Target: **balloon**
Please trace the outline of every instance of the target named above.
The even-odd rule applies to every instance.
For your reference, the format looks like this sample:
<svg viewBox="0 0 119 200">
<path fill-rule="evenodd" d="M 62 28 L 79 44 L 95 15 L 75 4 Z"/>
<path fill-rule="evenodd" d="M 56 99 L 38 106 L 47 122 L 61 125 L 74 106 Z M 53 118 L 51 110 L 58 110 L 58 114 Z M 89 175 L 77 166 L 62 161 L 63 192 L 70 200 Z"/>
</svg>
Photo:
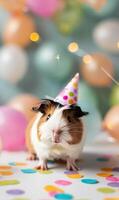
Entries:
<svg viewBox="0 0 119 200">
<path fill-rule="evenodd" d="M 72 65 L 73 59 L 72 61 L 72 56 L 60 46 L 58 44 L 48 43 L 44 43 L 37 51 L 35 57 L 35 62 L 37 67 L 40 72 L 45 74 L 47 76 L 54 79 L 59 80 L 64 80 L 69 76 L 73 69 Z"/>
<path fill-rule="evenodd" d="M 115 85 L 112 89 L 110 97 L 110 105 L 117 105 L 118 104 L 119 106 L 119 86 Z"/>
<path fill-rule="evenodd" d="M 20 12 L 25 10 L 25 0 L 16 0 L 18 1 L 14 0 L 1 0 L 0 4 L 6 9 L 7 9 L 12 12 Z"/>
<path fill-rule="evenodd" d="M 96 95 L 95 94 L 95 93 L 86 83 L 82 82 L 79 83 L 78 98 L 78 105 L 84 110 L 88 112 L 90 114 L 83 118 L 84 125 L 86 136 L 86 143 L 89 144 L 95 139 L 100 132 L 101 126 L 102 121 L 101 116 L 97 108 L 98 104 L 98 100 Z M 95 124 L 94 122 L 95 119 Z"/>
<path fill-rule="evenodd" d="M 28 121 L 32 120 L 31 119 L 35 114 L 32 110 L 32 108 L 33 106 L 38 104 L 40 101 L 38 98 L 30 94 L 23 94 L 19 95 L 13 98 L 8 104 L 8 106 L 9 106 L 17 110 L 22 112 L 24 114 Z"/>
<path fill-rule="evenodd" d="M 119 142 L 119 105 L 115 105 L 117 106 L 113 106 L 107 113 L 104 119 L 102 127 L 103 127 L 103 130 L 107 131 L 109 134 Z"/>
<path fill-rule="evenodd" d="M 117 19 L 108 19 L 110 20 L 106 20 L 101 22 L 96 26 L 94 30 L 93 37 L 95 41 L 98 45 L 106 50 L 111 52 L 114 53 L 119 53 L 119 20 Z"/>
<path fill-rule="evenodd" d="M 24 76 L 27 70 L 28 65 L 28 61 L 26 52 L 24 50 L 17 46 L 13 45 L 8 45 L 1 48 L 0 53 L 0 77 L 1 79 L 6 80 L 12 83 L 16 83 L 21 80 Z"/>
<path fill-rule="evenodd" d="M 107 1 L 108 0 L 94 0 L 96 1 L 88 0 L 80 0 L 80 2 L 85 4 L 91 7 L 97 11 L 101 11 L 99 10 L 101 9 L 106 5 Z"/>
<path fill-rule="evenodd" d="M 27 6 L 36 14 L 43 17 L 49 17 L 53 16 L 56 11 L 57 11 L 60 6 L 60 0 L 27 0 Z"/>
<path fill-rule="evenodd" d="M 23 47 L 27 46 L 31 41 L 30 38 L 31 33 L 35 31 L 35 25 L 33 20 L 30 16 L 21 14 L 17 15 L 12 15 L 8 22 L 6 24 L 5 28 L 3 32 L 3 41 L 8 44 L 15 44 L 19 45 Z"/>
<path fill-rule="evenodd" d="M 54 19 L 56 25 L 59 31 L 63 34 L 64 34 L 68 35 L 72 33 L 76 30 L 78 24 L 79 27 L 81 20 L 82 16 L 81 18 L 82 13 L 80 8 L 79 6 L 79 2 L 75 1 L 73 2 L 69 1 L 66 5 L 62 11 L 58 12 Z"/>
<path fill-rule="evenodd" d="M 104 55 L 100 53 L 94 53 L 90 55 L 85 55 L 83 58 L 83 62 L 81 66 L 81 72 L 84 79 L 90 84 L 97 87 L 102 87 L 109 86 L 111 84 L 112 80 L 108 75 L 113 76 L 113 67 L 112 63 L 110 59 Z"/>
<path fill-rule="evenodd" d="M 90 14 L 94 16 L 94 15 L 100 17 L 104 17 L 108 15 L 114 11 L 116 7 L 117 5 L 118 7 L 118 0 L 112 0 L 114 1 L 110 0 L 93 0 L 95 1 L 89 0 L 79 0 L 84 3 L 85 1 L 86 3 L 84 5 L 84 9 L 88 11 Z"/>
<path fill-rule="evenodd" d="M 17 151 L 24 150 L 25 148 L 25 132 L 27 125 L 27 121 L 24 115 L 18 111 L 17 111 L 14 109 L 10 108 L 6 106 L 0 106 L 0 136 L 2 140 L 2 145 L 4 150 L 13 151 Z"/>
<path fill-rule="evenodd" d="M 0 95 L 0 104 L 4 104 L 8 102 L 10 99 L 19 94 L 22 92 L 18 86 L 17 88 L 17 86 L 12 84 L 7 81 L 3 80 L 0 80 L 0 92 L 1 90 Z"/>
</svg>

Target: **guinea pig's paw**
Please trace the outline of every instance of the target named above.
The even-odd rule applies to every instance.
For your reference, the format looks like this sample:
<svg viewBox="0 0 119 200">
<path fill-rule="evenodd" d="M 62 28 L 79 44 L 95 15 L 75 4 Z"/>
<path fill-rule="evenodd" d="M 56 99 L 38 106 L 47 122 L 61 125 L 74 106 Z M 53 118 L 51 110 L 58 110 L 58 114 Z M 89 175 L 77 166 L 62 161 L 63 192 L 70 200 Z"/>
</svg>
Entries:
<svg viewBox="0 0 119 200">
<path fill-rule="evenodd" d="M 67 170 L 76 171 L 80 170 L 79 169 L 79 168 L 76 163 L 76 160 L 71 158 L 67 158 L 67 168 L 66 166 Z"/>
<path fill-rule="evenodd" d="M 46 160 L 44 161 L 45 160 L 40 160 L 38 164 L 35 168 L 37 170 L 48 170 L 47 161 Z"/>
<path fill-rule="evenodd" d="M 30 161 L 34 160 L 38 160 L 38 158 L 36 154 L 34 153 L 30 153 L 27 158 L 27 160 L 32 160 Z"/>
</svg>

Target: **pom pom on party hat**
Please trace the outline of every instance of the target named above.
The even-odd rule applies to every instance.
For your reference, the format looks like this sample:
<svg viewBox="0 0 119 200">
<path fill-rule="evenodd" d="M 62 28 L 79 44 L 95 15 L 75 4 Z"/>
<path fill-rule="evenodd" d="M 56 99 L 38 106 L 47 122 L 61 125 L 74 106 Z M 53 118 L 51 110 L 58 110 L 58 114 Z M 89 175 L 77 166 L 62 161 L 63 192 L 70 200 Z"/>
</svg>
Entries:
<svg viewBox="0 0 119 200">
<path fill-rule="evenodd" d="M 61 104 L 66 106 L 67 105 L 72 105 L 77 104 L 78 87 L 79 78 L 79 74 L 78 72 L 66 86 L 59 94 L 54 100 L 55 101 L 59 103 L 61 103 Z"/>
</svg>

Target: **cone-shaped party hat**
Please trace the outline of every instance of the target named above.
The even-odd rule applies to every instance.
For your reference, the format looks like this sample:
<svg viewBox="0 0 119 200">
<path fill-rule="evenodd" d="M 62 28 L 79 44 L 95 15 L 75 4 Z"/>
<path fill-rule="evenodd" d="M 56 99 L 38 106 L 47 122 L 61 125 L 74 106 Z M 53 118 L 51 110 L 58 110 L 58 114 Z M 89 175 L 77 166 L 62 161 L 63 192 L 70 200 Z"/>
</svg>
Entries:
<svg viewBox="0 0 119 200">
<path fill-rule="evenodd" d="M 63 105 L 70 105 L 77 104 L 78 87 L 79 78 L 79 74 L 78 72 L 66 86 L 59 94 L 54 100 L 55 101 L 61 103 Z"/>
</svg>

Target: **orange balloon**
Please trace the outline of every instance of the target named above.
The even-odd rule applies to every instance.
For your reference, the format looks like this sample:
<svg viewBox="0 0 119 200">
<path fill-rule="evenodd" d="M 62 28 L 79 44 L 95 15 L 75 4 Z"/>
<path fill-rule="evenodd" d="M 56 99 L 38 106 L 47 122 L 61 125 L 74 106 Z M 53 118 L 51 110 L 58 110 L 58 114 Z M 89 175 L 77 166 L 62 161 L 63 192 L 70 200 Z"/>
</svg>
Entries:
<svg viewBox="0 0 119 200">
<path fill-rule="evenodd" d="M 19 45 L 23 47 L 27 46 L 31 41 L 30 38 L 31 32 L 32 34 L 35 30 L 35 25 L 31 17 L 27 15 L 19 14 L 15 15 L 12 15 L 7 24 L 6 25 L 6 26 L 3 33 L 3 41 L 8 44 L 15 44 Z"/>
<path fill-rule="evenodd" d="M 99 87 L 103 87 L 108 86 L 111 84 L 112 80 L 110 77 L 111 76 L 113 76 L 113 66 L 111 60 L 106 56 L 102 54 L 98 53 L 94 53 L 90 55 L 86 55 L 83 57 L 83 61 L 81 67 L 81 72 L 83 77 L 87 82 L 93 86 Z"/>
<path fill-rule="evenodd" d="M 119 105 L 115 105 L 117 106 L 112 107 L 108 112 L 105 117 L 102 125 L 103 130 L 107 131 L 109 134 L 119 142 Z"/>
<path fill-rule="evenodd" d="M 40 101 L 39 98 L 36 97 L 32 95 L 28 94 L 24 94 L 17 96 L 11 100 L 8 104 L 9 106 L 17 110 L 22 112 L 26 117 L 29 122 L 36 113 L 32 111 L 32 107 L 35 105 L 39 104 Z"/>
<path fill-rule="evenodd" d="M 1 0 L 0 3 L 0 5 L 4 6 L 3 7 L 11 12 L 19 12 L 20 10 L 20 12 L 25 10 L 25 0 Z"/>
</svg>

